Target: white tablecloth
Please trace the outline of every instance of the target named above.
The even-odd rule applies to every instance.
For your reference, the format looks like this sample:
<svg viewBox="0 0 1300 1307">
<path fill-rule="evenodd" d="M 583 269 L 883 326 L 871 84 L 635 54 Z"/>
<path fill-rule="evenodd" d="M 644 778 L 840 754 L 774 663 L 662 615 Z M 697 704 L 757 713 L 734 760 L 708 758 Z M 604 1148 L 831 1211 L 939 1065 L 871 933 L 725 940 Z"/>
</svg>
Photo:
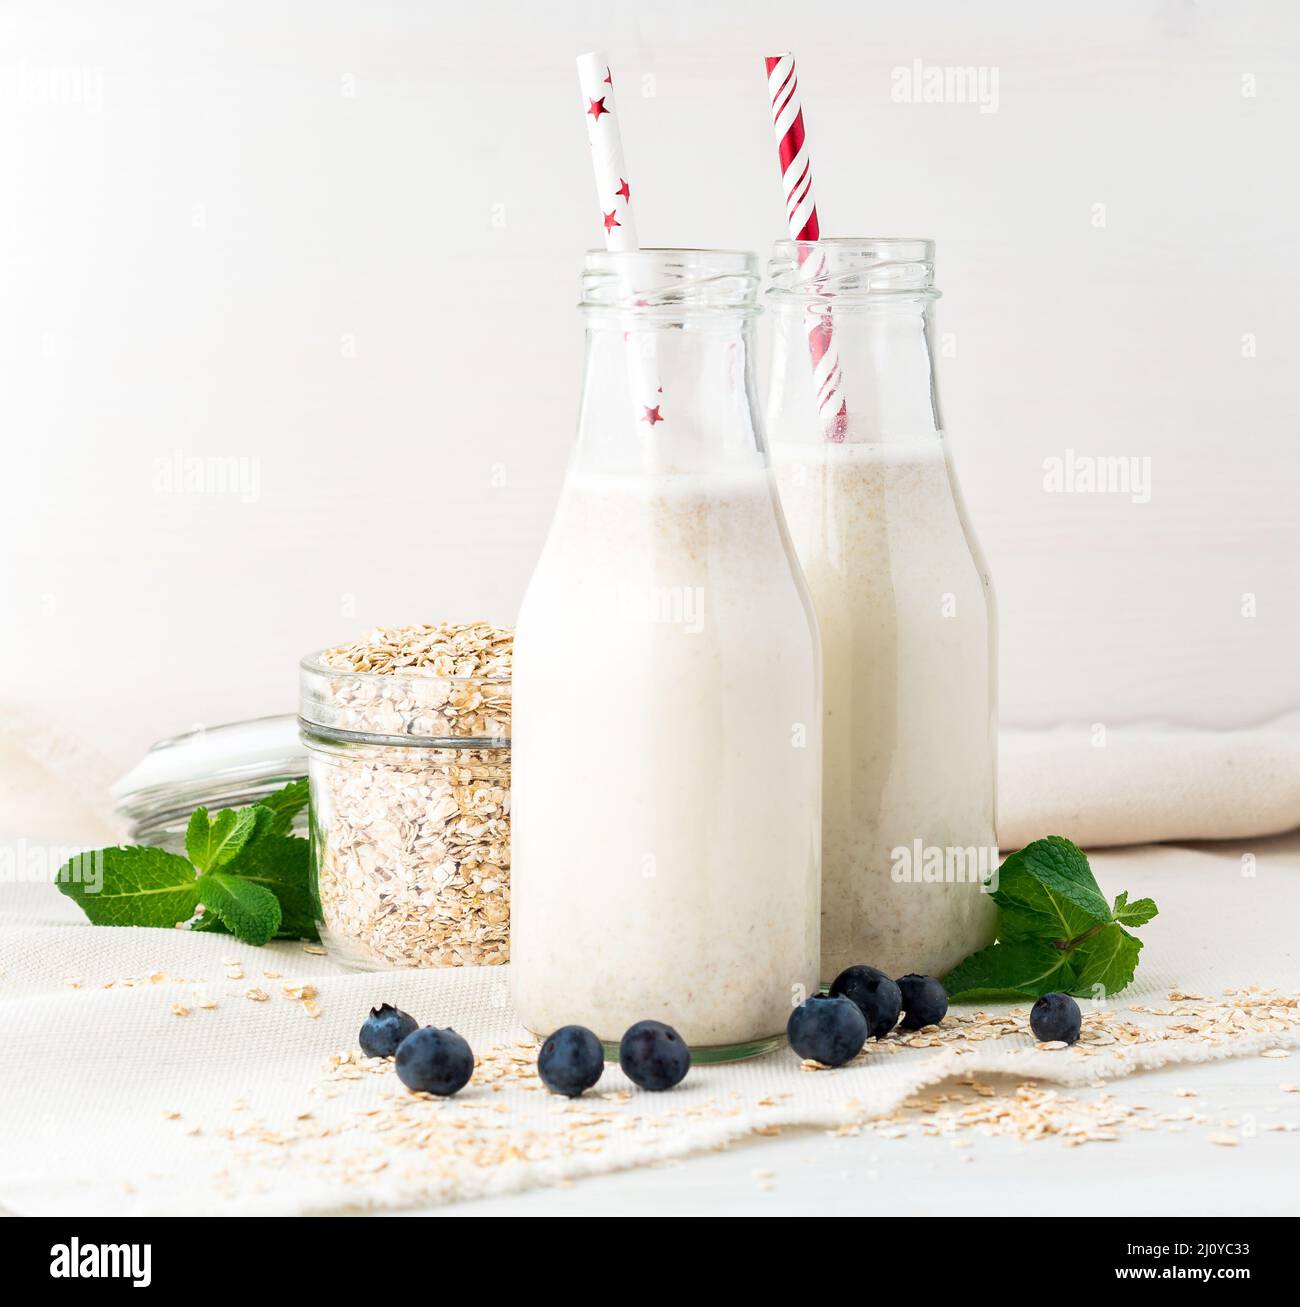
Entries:
<svg viewBox="0 0 1300 1307">
<path fill-rule="evenodd" d="M 870 1055 L 862 1066 L 808 1074 L 788 1051 L 727 1068 L 697 1068 L 672 1094 L 630 1094 L 616 1067 L 606 1071 L 599 1098 L 572 1105 L 532 1088 L 531 1076 L 495 1089 L 481 1077 L 447 1103 L 410 1099 L 387 1071 L 339 1080 L 321 1075 L 328 1057 L 351 1048 L 368 1005 L 390 999 L 427 1022 L 456 1026 L 480 1053 L 517 1035 L 501 969 L 351 975 L 290 943 L 256 951 L 225 938 L 172 931 L 91 928 L 48 886 L 8 887 L 0 904 L 0 1038 L 11 1055 L 0 1064 L 0 1205 L 30 1213 L 312 1212 L 429 1205 L 510 1193 L 599 1173 L 674 1161 L 780 1130 L 844 1125 L 889 1110 L 917 1088 L 954 1074 L 1007 1075 L 1085 1085 L 1165 1064 L 1183 1064 L 1182 1082 L 1195 1083 L 1197 1060 L 1297 1044 L 1290 1036 L 1245 1037 L 1214 1046 L 1170 1041 L 1080 1057 L 1073 1050 L 1040 1053 L 1026 1036 L 988 1041 L 959 1056 L 951 1047 Z M 1155 896 L 1162 914 L 1142 932 L 1147 943 L 1137 984 L 1113 1006 L 1159 1002 L 1172 989 L 1212 994 L 1227 986 L 1262 984 L 1300 992 L 1300 956 L 1293 927 L 1300 918 L 1300 840 L 1293 836 L 1232 847 L 1124 849 L 1092 858 L 1103 890 Z M 313 1020 L 283 985 L 314 984 L 322 1014 Z M 1270 1149 L 1285 1164 L 1292 1135 L 1252 1138 L 1254 1157 Z M 1296 1061 L 1261 1062 L 1278 1081 Z M 243 978 L 228 981 L 225 959 L 240 959 Z M 251 986 L 270 995 L 260 1003 L 243 996 Z"/>
</svg>

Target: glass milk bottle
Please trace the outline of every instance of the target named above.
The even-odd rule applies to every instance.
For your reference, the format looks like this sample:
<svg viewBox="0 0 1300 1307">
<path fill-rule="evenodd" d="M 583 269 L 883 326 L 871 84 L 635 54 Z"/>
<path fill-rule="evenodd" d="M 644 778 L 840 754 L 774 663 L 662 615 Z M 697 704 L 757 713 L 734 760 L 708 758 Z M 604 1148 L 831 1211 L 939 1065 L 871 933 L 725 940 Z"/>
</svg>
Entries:
<svg viewBox="0 0 1300 1307">
<path fill-rule="evenodd" d="M 584 281 L 587 352 L 578 437 L 551 530 L 521 607 L 514 652 L 512 986 L 521 1020 L 540 1037 L 569 1022 L 588 1026 L 610 1047 L 639 1019 L 657 1019 L 676 1028 L 699 1062 L 751 1055 L 781 1041 L 790 1011 L 818 982 L 821 723 L 820 660 L 811 605 L 784 526 L 753 399 L 752 342 L 758 272 L 753 254 L 707 249 L 588 253 Z"/>
<path fill-rule="evenodd" d="M 991 580 L 967 518 L 942 434 L 931 349 L 934 243 L 920 240 L 851 239 L 777 243 L 770 267 L 774 336 L 768 427 L 784 511 L 816 607 L 823 649 L 824 701 L 823 872 L 821 977 L 827 982 L 846 966 L 864 962 L 895 976 L 911 972 L 939 976 L 993 938 L 994 908 L 980 881 L 995 869 L 996 631 Z"/>
</svg>

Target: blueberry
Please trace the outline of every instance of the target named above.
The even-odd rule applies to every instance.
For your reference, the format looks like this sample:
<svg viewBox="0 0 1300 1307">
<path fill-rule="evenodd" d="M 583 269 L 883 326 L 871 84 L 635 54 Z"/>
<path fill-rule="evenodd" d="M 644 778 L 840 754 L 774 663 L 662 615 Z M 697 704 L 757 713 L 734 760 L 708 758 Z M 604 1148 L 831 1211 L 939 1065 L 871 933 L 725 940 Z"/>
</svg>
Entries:
<svg viewBox="0 0 1300 1307">
<path fill-rule="evenodd" d="M 1071 1045 L 1079 1039 L 1081 1028 L 1081 1011 L 1075 999 L 1061 992 L 1054 992 L 1039 997 L 1033 1005 L 1030 1014 L 1030 1026 L 1036 1038 L 1043 1042 L 1061 1041 Z"/>
<path fill-rule="evenodd" d="M 471 1079 L 474 1063 L 473 1054 L 467 1042 L 455 1030 L 424 1027 L 409 1034 L 398 1047 L 395 1057 L 395 1068 L 398 1078 L 412 1091 L 426 1091 L 442 1096 L 454 1094 Z"/>
<path fill-rule="evenodd" d="M 860 1009 L 867 1022 L 869 1034 L 878 1039 L 889 1033 L 897 1023 L 902 1006 L 902 999 L 898 984 L 883 972 L 865 965 L 855 965 L 847 968 L 838 975 L 830 986 L 830 995 L 850 998 Z"/>
<path fill-rule="evenodd" d="M 622 1037 L 619 1054 L 619 1063 L 625 1075 L 641 1088 L 653 1091 L 667 1090 L 679 1083 L 686 1075 L 691 1063 L 690 1050 L 679 1034 L 671 1027 L 655 1020 L 645 1020 L 632 1025 Z"/>
<path fill-rule="evenodd" d="M 364 1055 L 368 1057 L 392 1057 L 403 1039 L 418 1028 L 418 1022 L 408 1014 L 389 1004 L 385 1003 L 372 1009 L 369 1016 L 363 1024 L 359 1033 L 359 1044 Z"/>
<path fill-rule="evenodd" d="M 792 1048 L 800 1057 L 813 1060 L 828 1066 L 838 1066 L 850 1060 L 860 1052 L 868 1036 L 867 1020 L 857 1005 L 847 997 L 815 994 L 793 1011 L 787 1025 L 787 1037 Z"/>
<path fill-rule="evenodd" d="M 903 1011 L 901 1028 L 910 1031 L 918 1030 L 927 1025 L 937 1025 L 948 1012 L 948 996 L 942 984 L 933 977 L 909 974 L 896 981 L 900 991 Z"/>
<path fill-rule="evenodd" d="M 538 1059 L 538 1072 L 543 1082 L 552 1092 L 571 1097 L 577 1097 L 597 1083 L 604 1069 L 604 1054 L 600 1040 L 587 1028 L 577 1025 L 567 1025 L 554 1032 L 543 1044 Z"/>
</svg>

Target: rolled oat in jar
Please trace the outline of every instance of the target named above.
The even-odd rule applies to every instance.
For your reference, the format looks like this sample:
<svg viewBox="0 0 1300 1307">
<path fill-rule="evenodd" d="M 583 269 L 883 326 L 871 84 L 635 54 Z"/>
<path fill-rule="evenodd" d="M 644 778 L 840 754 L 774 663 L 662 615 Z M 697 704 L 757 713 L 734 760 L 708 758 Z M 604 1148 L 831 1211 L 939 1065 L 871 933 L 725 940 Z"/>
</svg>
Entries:
<svg viewBox="0 0 1300 1307">
<path fill-rule="evenodd" d="M 380 628 L 361 641 L 309 655 L 300 665 L 299 726 L 309 759 L 313 883 L 321 938 L 333 958 L 355 968 L 372 969 L 498 964 L 509 961 L 510 845 L 510 744 L 512 631 L 481 622 Z"/>
</svg>

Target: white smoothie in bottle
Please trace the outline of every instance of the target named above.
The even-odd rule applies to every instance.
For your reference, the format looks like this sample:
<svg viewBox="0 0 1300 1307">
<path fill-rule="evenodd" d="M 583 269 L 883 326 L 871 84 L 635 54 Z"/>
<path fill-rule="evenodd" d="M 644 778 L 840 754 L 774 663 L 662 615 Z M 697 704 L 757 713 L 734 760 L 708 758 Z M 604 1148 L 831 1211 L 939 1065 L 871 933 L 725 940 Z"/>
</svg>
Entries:
<svg viewBox="0 0 1300 1307">
<path fill-rule="evenodd" d="M 630 424 L 624 314 L 593 313 L 580 439 L 543 553 L 521 608 L 514 645 L 513 723 L 512 984 L 520 1018 L 542 1036 L 565 1024 L 581 1023 L 612 1044 L 636 1021 L 655 1018 L 676 1028 L 700 1060 L 755 1052 L 782 1036 L 791 1008 L 817 985 L 821 750 L 820 663 L 810 603 L 782 523 L 775 485 L 751 418 L 747 362 L 754 282 L 752 256 L 680 251 L 648 270 L 674 294 L 672 319 L 688 329 L 656 334 L 655 364 L 663 370 L 663 425 L 639 432 Z M 716 287 L 716 270 L 744 258 L 732 321 L 714 305 L 697 326 L 690 301 L 694 282 Z"/>
<path fill-rule="evenodd" d="M 991 939 L 996 913 L 980 883 L 995 870 L 996 634 L 990 581 L 965 515 L 939 426 L 927 329 L 933 252 L 928 242 L 820 242 L 828 284 L 835 287 L 834 339 L 841 368 L 842 421 L 830 428 L 815 411 L 808 350 L 806 301 L 795 291 L 807 265 L 789 243 L 779 244 L 773 267 L 777 333 L 769 430 L 783 508 L 817 611 L 823 651 L 824 699 L 822 979 L 828 982 L 849 964 L 868 964 L 895 976 L 911 972 L 939 976 Z"/>
</svg>

